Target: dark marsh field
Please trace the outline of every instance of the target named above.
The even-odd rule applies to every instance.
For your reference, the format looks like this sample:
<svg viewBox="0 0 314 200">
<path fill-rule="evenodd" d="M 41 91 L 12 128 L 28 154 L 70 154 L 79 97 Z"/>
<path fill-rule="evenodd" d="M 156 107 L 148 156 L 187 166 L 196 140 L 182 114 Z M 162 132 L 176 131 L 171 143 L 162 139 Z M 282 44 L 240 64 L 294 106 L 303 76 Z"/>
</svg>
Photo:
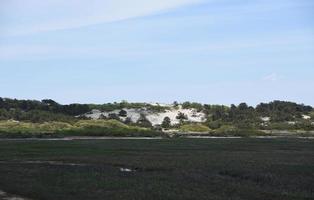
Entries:
<svg viewBox="0 0 314 200">
<path fill-rule="evenodd" d="M 280 199 L 285 200 L 314 199 L 314 140 L 302 139 L 263 139 L 244 138 L 240 139 L 173 139 L 151 140 L 85 140 L 63 141 L 0 141 L 0 190 L 35 200 L 101 200 L 105 199 L 116 200 L 126 199 L 130 200 L 169 199 L 224 200 L 228 199 L 241 200 L 250 200 L 254 199 L 263 200 Z M 127 168 L 133 170 L 130 172 L 122 172 L 119 168 Z"/>
</svg>

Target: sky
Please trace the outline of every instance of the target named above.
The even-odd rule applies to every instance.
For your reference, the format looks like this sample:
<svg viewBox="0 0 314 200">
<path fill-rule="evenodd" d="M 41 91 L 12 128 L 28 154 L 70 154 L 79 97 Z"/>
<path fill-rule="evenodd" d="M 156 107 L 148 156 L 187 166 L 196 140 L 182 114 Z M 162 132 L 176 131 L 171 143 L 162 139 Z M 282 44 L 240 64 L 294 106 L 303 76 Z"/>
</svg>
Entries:
<svg viewBox="0 0 314 200">
<path fill-rule="evenodd" d="M 193 101 L 212 104 L 235 104 L 246 102 L 251 105 L 274 100 L 294 101 L 314 106 L 314 0 L 308 0 L 134 0 L 4 0 L 0 0 L 0 96 L 21 99 L 53 99 L 61 103 L 102 103 L 125 100 L 132 102 L 153 102 L 170 103 L 174 101 Z"/>
</svg>

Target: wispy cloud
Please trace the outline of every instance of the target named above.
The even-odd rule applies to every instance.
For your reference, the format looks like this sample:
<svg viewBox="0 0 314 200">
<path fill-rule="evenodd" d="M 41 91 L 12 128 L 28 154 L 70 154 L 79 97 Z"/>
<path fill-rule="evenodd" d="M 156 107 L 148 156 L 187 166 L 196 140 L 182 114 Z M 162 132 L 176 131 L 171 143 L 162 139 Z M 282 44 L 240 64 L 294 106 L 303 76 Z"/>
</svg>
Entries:
<svg viewBox="0 0 314 200">
<path fill-rule="evenodd" d="M 274 82 L 280 80 L 281 79 L 281 75 L 280 77 L 277 73 L 273 72 L 273 73 L 267 75 L 263 77 L 262 76 L 262 80 L 266 81 L 270 81 Z"/>
<path fill-rule="evenodd" d="M 125 46 L 123 43 L 119 45 L 87 45 L 81 46 L 79 45 L 71 46 L 59 44 L 60 45 L 30 44 L 14 44 L 0 45 L 0 60 L 45 60 L 55 58 L 73 58 L 77 57 L 84 58 L 105 58 L 103 57 L 111 58 L 124 56 L 124 58 L 129 57 L 135 58 L 146 57 L 152 55 L 180 55 L 203 54 L 209 54 L 217 52 L 223 53 L 224 52 L 256 50 L 267 48 L 285 48 L 293 46 L 294 48 L 299 45 L 306 45 L 310 42 L 314 42 L 312 40 L 308 40 L 304 35 L 283 37 L 278 35 L 276 36 L 261 38 L 257 40 L 246 38 L 239 38 L 238 41 L 222 40 L 203 43 L 205 44 L 185 44 L 149 43 Z M 263 77 L 263 80 L 272 80 L 276 77 L 275 73 Z"/>
<path fill-rule="evenodd" d="M 47 0 L 43 1 L 39 0 L 28 0 L 26 4 L 24 0 L 11 0 L 9 1 L 0 2 L 2 23 L 1 34 L 12 35 L 19 35 L 50 31 L 68 29 L 97 24 L 101 23 L 118 21 L 143 16 L 154 14 L 182 6 L 203 2 L 205 0 L 160 0 L 156 1 L 136 0 L 129 1 L 123 0 L 88 0 L 69 0 L 65 1 L 57 0 Z"/>
</svg>

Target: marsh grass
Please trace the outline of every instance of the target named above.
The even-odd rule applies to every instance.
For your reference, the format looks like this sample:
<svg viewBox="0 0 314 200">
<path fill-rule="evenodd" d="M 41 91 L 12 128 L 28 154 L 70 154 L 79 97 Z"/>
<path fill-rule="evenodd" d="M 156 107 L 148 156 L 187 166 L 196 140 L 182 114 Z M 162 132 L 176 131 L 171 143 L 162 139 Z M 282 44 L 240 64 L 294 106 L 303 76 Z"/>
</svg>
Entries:
<svg viewBox="0 0 314 200">
<path fill-rule="evenodd" d="M 0 141 L 0 157 L 2 161 L 16 161 L 0 163 L 0 188 L 4 191 L 34 199 L 61 200 L 111 199 L 112 200 L 135 199 L 139 200 L 178 199 L 186 200 L 190 199 L 211 200 L 239 199 L 244 200 L 273 200 L 282 199 L 289 200 L 314 199 L 314 175 L 314 140 L 284 139 L 257 139 L 243 138 L 241 139 L 199 139 L 145 140 L 90 140 L 68 141 Z M 38 162 L 22 163 L 27 160 L 38 161 L 55 161 L 69 163 L 76 163 L 79 165 L 51 165 L 47 162 Z M 134 169 L 134 171 L 126 173 L 120 171 L 120 168 Z"/>
</svg>

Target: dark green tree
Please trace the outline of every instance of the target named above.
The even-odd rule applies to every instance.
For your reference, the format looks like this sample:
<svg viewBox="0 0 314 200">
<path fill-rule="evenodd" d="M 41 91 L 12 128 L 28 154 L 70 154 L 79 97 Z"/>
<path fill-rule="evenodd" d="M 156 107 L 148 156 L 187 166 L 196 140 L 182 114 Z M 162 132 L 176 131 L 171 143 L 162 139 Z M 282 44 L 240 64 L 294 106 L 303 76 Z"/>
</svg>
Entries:
<svg viewBox="0 0 314 200">
<path fill-rule="evenodd" d="M 108 119 L 120 120 L 119 116 L 115 113 L 111 113 L 108 115 Z"/>
<path fill-rule="evenodd" d="M 127 117 L 127 111 L 126 111 L 122 109 L 121 111 L 120 109 L 119 116 L 122 117 Z"/>
<path fill-rule="evenodd" d="M 162 124 L 161 125 L 162 128 L 170 128 L 171 124 L 171 119 L 169 117 L 165 117 L 163 120 Z"/>
<path fill-rule="evenodd" d="M 188 120 L 188 116 L 185 114 L 181 112 L 180 111 L 176 117 L 176 119 L 183 120 Z"/>
</svg>

